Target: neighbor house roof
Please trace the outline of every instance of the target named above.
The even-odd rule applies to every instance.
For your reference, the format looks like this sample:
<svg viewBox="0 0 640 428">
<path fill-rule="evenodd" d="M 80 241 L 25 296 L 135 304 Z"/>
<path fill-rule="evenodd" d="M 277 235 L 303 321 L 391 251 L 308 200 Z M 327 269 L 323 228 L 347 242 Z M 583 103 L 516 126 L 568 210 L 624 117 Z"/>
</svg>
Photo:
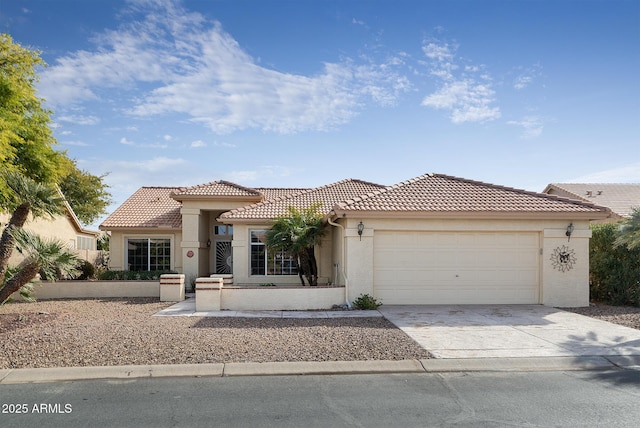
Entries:
<svg viewBox="0 0 640 428">
<path fill-rule="evenodd" d="M 555 194 L 593 203 L 610 208 L 612 212 L 621 217 L 630 217 L 633 207 L 640 207 L 640 184 L 621 184 L 575 183 L 552 183 L 547 186 L 543 192 L 550 194 Z"/>
<path fill-rule="evenodd" d="M 143 187 L 138 190 L 110 215 L 105 220 L 99 227 L 103 230 L 108 229 L 131 228 L 148 228 L 181 229 L 181 212 L 180 214 L 181 203 L 171 197 L 172 193 L 181 190 L 177 187 Z"/>
<path fill-rule="evenodd" d="M 429 214 L 438 213 L 463 213 L 477 215 L 484 213 L 496 214 L 555 213 L 583 214 L 603 219 L 609 215 L 608 209 L 590 203 L 475 181 L 439 174 L 426 174 L 360 197 L 351 198 L 334 206 L 335 212 L 393 212 Z"/>
<path fill-rule="evenodd" d="M 303 190 L 271 199 L 224 213 L 220 216 L 221 220 L 266 220 L 287 214 L 289 206 L 301 209 L 307 208 L 315 204 L 320 204 L 319 212 L 326 215 L 336 203 L 383 189 L 382 185 L 354 179 L 346 179 L 338 182 L 316 188 Z"/>
</svg>

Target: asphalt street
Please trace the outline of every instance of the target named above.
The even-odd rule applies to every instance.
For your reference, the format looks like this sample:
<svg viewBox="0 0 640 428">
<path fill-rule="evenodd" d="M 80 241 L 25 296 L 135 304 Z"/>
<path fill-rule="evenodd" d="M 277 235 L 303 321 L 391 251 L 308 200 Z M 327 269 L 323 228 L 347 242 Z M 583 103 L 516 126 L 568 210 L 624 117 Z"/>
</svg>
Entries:
<svg viewBox="0 0 640 428">
<path fill-rule="evenodd" d="M 567 427 L 636 427 L 640 416 L 640 370 L 620 370 L 597 371 L 412 373 L 398 374 L 307 376 L 275 376 L 150 378 L 82 381 L 30 384 L 10 384 L 0 386 L 2 410 L 0 421 L 1 427 L 191 427 L 195 426 L 222 427 L 434 427 L 442 426 L 477 427 L 521 426 L 528 427 Z"/>
</svg>

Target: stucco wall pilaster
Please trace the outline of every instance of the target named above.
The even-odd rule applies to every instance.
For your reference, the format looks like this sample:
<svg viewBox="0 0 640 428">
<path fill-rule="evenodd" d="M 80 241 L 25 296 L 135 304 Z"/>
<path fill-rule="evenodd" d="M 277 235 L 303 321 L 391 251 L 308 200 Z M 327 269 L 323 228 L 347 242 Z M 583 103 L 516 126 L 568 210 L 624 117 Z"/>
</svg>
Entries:
<svg viewBox="0 0 640 428">
<path fill-rule="evenodd" d="M 362 236 L 358 235 L 357 230 L 357 222 L 349 221 L 345 230 L 345 253 L 346 251 L 345 263 L 346 275 L 348 279 L 347 298 L 350 302 L 362 294 L 368 294 L 374 298 L 373 285 L 373 261 L 373 230 L 365 226 Z"/>
<path fill-rule="evenodd" d="M 542 274 L 542 303 L 547 306 L 564 307 L 580 307 L 589 305 L 589 240 L 591 236 L 591 231 L 587 222 L 574 223 L 575 228 L 569 240 L 566 234 L 566 227 L 562 229 L 544 229 L 543 234 Z"/>
<path fill-rule="evenodd" d="M 183 208 L 181 209 L 182 219 L 182 236 L 181 249 L 183 264 L 183 272 L 188 280 L 201 276 L 205 276 L 208 272 L 200 272 L 202 268 L 201 258 L 207 256 L 202 252 L 206 251 L 206 243 L 203 245 L 200 240 L 201 234 L 201 224 L 202 220 L 201 210 L 192 208 Z"/>
</svg>

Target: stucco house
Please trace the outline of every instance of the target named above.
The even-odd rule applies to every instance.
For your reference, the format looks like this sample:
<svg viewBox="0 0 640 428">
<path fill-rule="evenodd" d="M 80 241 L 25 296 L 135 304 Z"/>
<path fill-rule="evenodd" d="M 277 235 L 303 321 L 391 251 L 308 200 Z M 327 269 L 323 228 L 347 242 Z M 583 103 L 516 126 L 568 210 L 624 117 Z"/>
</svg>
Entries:
<svg viewBox="0 0 640 428">
<path fill-rule="evenodd" d="M 217 181 L 191 187 L 143 187 L 137 191 L 103 222 L 100 228 L 110 232 L 111 269 L 172 269 L 184 273 L 189 279 L 217 274 L 227 275 L 235 287 L 255 287 L 267 283 L 293 287 L 299 284 L 294 261 L 286 254 L 270 254 L 264 243 L 264 234 L 275 217 L 286 214 L 289 206 L 304 208 L 317 203 L 325 215 L 327 231 L 316 251 L 320 287 L 342 288 L 344 299 L 350 301 L 362 294 L 368 294 L 387 304 L 540 304 L 559 306 L 585 306 L 589 303 L 588 262 L 589 221 L 609 218 L 610 210 L 592 203 L 521 190 L 439 174 L 427 174 L 390 186 L 353 179 L 348 179 L 312 189 L 251 188 L 225 181 Z"/>
<path fill-rule="evenodd" d="M 57 239 L 67 244 L 69 249 L 74 250 L 80 257 L 95 264 L 97 253 L 97 239 L 101 232 L 85 229 L 81 224 L 70 205 L 65 200 L 64 205 L 64 214 L 55 216 L 54 218 L 36 218 L 30 217 L 23 228 L 47 239 Z M 9 261 L 10 265 L 16 265 L 20 263 L 24 257 L 19 252 L 14 251 Z M 9 222 L 11 215 L 6 213 L 0 213 L 0 224 L 3 226 L 0 230 Z"/>
<path fill-rule="evenodd" d="M 612 213 L 611 217 L 602 221 L 618 221 L 630 217 L 633 208 L 640 208 L 640 184 L 592 183 L 550 183 L 543 191 L 543 193 L 590 202 L 609 208 Z"/>
</svg>

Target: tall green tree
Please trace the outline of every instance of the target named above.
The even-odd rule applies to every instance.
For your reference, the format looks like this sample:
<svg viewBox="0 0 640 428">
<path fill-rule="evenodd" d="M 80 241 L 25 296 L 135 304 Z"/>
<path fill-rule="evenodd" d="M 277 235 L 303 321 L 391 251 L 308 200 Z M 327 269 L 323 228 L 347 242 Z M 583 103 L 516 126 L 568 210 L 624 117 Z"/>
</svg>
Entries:
<svg viewBox="0 0 640 428">
<path fill-rule="evenodd" d="M 0 34 L 0 159 L 4 170 L 16 170 L 39 182 L 57 183 L 70 168 L 70 161 L 64 152 L 55 150 L 54 147 L 57 143 L 50 128 L 51 112 L 43 107 L 43 100 L 37 96 L 35 85 L 38 81 L 36 68 L 45 66 L 39 52 L 27 49 L 14 42 L 8 34 Z"/>
<path fill-rule="evenodd" d="M 266 234 L 266 247 L 272 251 L 283 251 L 296 257 L 299 277 L 303 286 L 305 286 L 304 277 L 311 286 L 317 286 L 318 272 L 314 246 L 319 245 L 324 232 L 323 216 L 319 211 L 320 204 L 316 204 L 306 209 L 299 210 L 294 207 L 288 207 L 289 214 L 275 219 L 273 224 Z"/>
<path fill-rule="evenodd" d="M 632 209 L 631 217 L 621 222 L 618 231 L 618 236 L 614 243 L 615 246 L 626 246 L 630 251 L 636 248 L 640 248 L 640 206 Z"/>
<path fill-rule="evenodd" d="M 76 163 L 68 157 L 66 151 L 56 150 L 57 141 L 54 137 L 50 126 L 52 112 L 44 107 L 44 100 L 38 97 L 35 85 L 38 81 L 37 69 L 47 66 L 40 56 L 40 52 L 25 48 L 14 42 L 8 34 L 0 34 L 0 162 L 2 171 L 16 171 L 36 181 L 48 185 L 58 184 L 64 192 L 70 192 L 69 203 L 83 223 L 89 224 L 106 212 L 106 208 L 110 202 L 110 196 L 103 181 L 105 176 L 96 176 L 77 168 Z M 2 203 L 2 196 L 10 190 L 0 175 L 0 209 L 7 209 Z"/>
<path fill-rule="evenodd" d="M 111 194 L 107 191 L 108 187 L 103 181 L 107 174 L 96 176 L 84 170 L 79 169 L 74 161 L 72 170 L 64 177 L 59 186 L 67 201 L 80 221 L 84 224 L 90 224 L 99 218 L 101 214 L 106 214 L 106 209 L 111 202 Z"/>
</svg>

